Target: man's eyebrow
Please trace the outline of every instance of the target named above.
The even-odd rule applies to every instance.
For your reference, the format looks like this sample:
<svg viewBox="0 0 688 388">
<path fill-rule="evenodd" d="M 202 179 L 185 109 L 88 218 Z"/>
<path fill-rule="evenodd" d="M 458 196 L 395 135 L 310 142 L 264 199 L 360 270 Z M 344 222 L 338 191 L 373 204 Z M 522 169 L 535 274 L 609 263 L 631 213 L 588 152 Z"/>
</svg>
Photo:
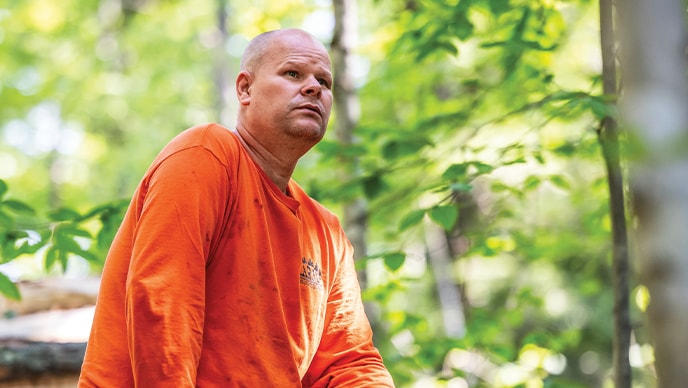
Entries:
<svg viewBox="0 0 688 388">
<path fill-rule="evenodd" d="M 308 65 L 310 64 L 306 61 L 290 59 L 291 60 L 286 60 L 279 65 L 280 66 L 303 66 Z M 319 65 L 317 66 L 320 72 L 330 77 L 332 77 L 332 73 L 330 69 L 329 69 L 325 66 L 321 66 Z"/>
</svg>

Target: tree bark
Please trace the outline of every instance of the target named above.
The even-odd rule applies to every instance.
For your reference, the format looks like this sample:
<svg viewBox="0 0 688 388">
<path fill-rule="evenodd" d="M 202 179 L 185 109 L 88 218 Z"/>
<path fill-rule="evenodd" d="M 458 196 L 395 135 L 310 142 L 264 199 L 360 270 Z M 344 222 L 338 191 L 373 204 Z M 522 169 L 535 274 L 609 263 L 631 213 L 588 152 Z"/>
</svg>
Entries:
<svg viewBox="0 0 688 388">
<path fill-rule="evenodd" d="M 335 23 L 331 47 L 334 70 L 336 74 L 333 85 L 335 116 L 334 131 L 339 141 L 345 146 L 353 145 L 355 141 L 354 131 L 360 116 L 360 110 L 359 101 L 351 71 L 352 67 L 352 58 L 351 53 L 357 36 L 356 29 L 356 0 L 333 0 Z M 355 249 L 355 258 L 359 259 L 367 254 L 366 240 L 367 222 L 367 202 L 363 199 L 357 199 L 345 204 L 343 222 L 347 235 Z M 357 158 L 349 158 L 341 161 L 345 170 L 342 177 L 342 181 L 347 182 L 356 177 L 359 167 Z M 362 286 L 365 287 L 365 273 L 360 273 Z"/>
<path fill-rule="evenodd" d="M 65 343 L 35 342 L 24 340 L 1 340 L 0 345 L 0 383 L 14 382 L 25 380 L 36 382 L 62 376 L 79 376 L 86 348 L 86 343 Z"/>
<path fill-rule="evenodd" d="M 18 286 L 24 298 L 20 301 L 12 301 L 0 297 L 0 311 L 7 318 L 0 318 L 0 387 L 72 387 L 76 386 L 84 354 L 99 285 L 99 278 L 78 279 L 50 278 L 40 281 L 20 282 Z"/>
<path fill-rule="evenodd" d="M 647 310 L 651 337 L 654 343 L 655 361 L 659 388 L 684 387 L 688 379 L 688 360 L 685 356 L 688 349 L 688 223 L 688 108 L 688 84 L 686 78 L 686 43 L 685 10 L 681 0 L 624 0 L 617 6 L 622 34 L 622 64 L 624 72 L 624 93 L 622 107 L 622 116 L 635 140 L 630 179 L 634 211 L 638 219 L 637 240 L 641 280 L 648 288 L 651 300 Z"/>
<path fill-rule="evenodd" d="M 613 345 L 614 384 L 616 388 L 630 388 L 632 383 L 632 377 L 629 354 L 632 326 L 630 322 L 629 303 L 629 270 L 628 237 L 626 222 L 623 176 L 621 169 L 618 126 L 616 121 L 612 116 L 607 116 L 602 120 L 598 134 L 606 167 L 609 195 L 609 203 L 612 226 L 613 255 L 612 260 L 612 278 L 614 297 L 614 305 L 613 322 L 614 328 Z M 599 4 L 600 12 L 600 37 L 601 42 L 603 90 L 604 95 L 616 98 L 617 94 L 616 55 L 614 30 L 613 7 L 611 0 L 600 0 Z"/>
<path fill-rule="evenodd" d="M 213 48 L 213 75 L 215 87 L 215 108 L 216 120 L 222 123 L 226 123 L 230 122 L 232 114 L 230 107 L 233 106 L 229 102 L 232 91 L 230 87 L 231 82 L 229 74 L 230 64 L 227 58 L 226 49 L 226 45 L 228 37 L 228 29 L 227 25 L 228 13 L 227 0 L 217 0 L 217 11 L 216 15 L 217 25 L 215 41 L 215 45 Z"/>
<path fill-rule="evenodd" d="M 428 222 L 425 226 L 425 237 L 428 250 L 427 254 L 430 266 L 434 277 L 442 315 L 445 335 L 450 338 L 462 338 L 465 334 L 465 324 L 464 307 L 461 288 L 457 283 L 452 264 L 456 258 L 450 243 L 449 238 L 444 230 L 434 223 Z"/>
</svg>

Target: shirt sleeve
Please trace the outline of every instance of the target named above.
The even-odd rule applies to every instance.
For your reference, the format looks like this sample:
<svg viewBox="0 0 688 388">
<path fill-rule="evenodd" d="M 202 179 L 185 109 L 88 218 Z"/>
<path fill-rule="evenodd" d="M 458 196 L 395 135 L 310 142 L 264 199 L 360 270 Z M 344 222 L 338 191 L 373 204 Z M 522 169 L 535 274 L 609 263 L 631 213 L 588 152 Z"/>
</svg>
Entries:
<svg viewBox="0 0 688 388">
<path fill-rule="evenodd" d="M 332 387 L 342 388 L 351 387 L 394 387 L 393 381 L 372 341 L 372 331 L 364 310 L 353 258 L 349 254 L 342 262 L 332 291 L 328 299 L 325 326 L 321 342 L 303 382 L 303 386 L 315 388 Z"/>
<path fill-rule="evenodd" d="M 217 223 L 224 211 L 227 195 L 228 179 L 224 166 L 207 150 L 201 147 L 194 147 L 174 153 L 161 162 L 144 183 L 139 206 L 140 212 L 135 231 L 132 256 L 126 284 L 126 314 L 128 341 L 133 373 L 136 386 L 155 387 L 194 387 L 203 338 L 206 262 Z"/>
</svg>

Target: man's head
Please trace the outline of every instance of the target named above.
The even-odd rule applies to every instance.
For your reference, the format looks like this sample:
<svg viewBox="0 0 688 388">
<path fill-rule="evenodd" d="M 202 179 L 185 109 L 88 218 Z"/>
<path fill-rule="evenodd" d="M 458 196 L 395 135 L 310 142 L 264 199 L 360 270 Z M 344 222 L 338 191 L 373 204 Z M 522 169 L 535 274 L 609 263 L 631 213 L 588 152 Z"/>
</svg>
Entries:
<svg viewBox="0 0 688 388">
<path fill-rule="evenodd" d="M 316 38 L 304 31 L 296 29 L 275 30 L 259 35 L 250 42 L 241 61 L 241 70 L 237 77 L 236 88 L 240 106 L 237 124 L 249 133 L 271 151 L 276 152 L 282 147 L 307 150 L 318 142 L 324 135 L 328 122 L 332 104 L 332 77 L 330 60 L 326 49 Z"/>
</svg>

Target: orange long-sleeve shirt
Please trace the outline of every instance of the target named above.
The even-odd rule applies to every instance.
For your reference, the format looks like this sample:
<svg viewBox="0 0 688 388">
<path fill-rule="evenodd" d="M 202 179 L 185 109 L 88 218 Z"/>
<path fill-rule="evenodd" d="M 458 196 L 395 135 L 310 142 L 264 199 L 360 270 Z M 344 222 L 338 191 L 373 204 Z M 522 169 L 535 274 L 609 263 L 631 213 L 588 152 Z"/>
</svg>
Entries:
<svg viewBox="0 0 688 388">
<path fill-rule="evenodd" d="M 93 324 L 78 387 L 345 387 L 394 387 L 377 350 L 373 347 L 371 330 L 363 309 L 352 256 L 352 249 L 335 216 L 311 198 L 292 180 L 285 196 L 251 159 L 233 133 L 215 123 L 188 129 L 174 139 L 156 158 L 137 189 L 106 260 Z"/>
</svg>

